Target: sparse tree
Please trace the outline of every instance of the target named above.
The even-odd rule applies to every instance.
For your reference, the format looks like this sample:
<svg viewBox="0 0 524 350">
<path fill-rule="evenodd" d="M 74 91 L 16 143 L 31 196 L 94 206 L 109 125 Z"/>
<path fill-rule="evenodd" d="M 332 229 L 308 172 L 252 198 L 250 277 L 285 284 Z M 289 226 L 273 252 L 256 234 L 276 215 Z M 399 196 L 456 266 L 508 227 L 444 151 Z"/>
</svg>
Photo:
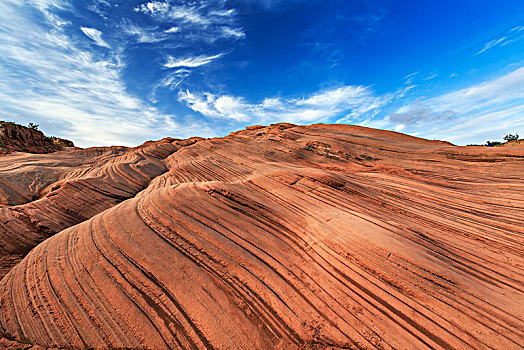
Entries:
<svg viewBox="0 0 524 350">
<path fill-rule="evenodd" d="M 500 146 L 501 144 L 501 142 L 497 141 L 486 141 L 486 147 L 491 147 Z"/>
<path fill-rule="evenodd" d="M 519 135 L 517 134 L 508 134 L 504 136 L 504 140 L 508 141 L 506 142 L 517 140 L 519 139 Z"/>
<path fill-rule="evenodd" d="M 39 126 L 38 124 L 35 124 L 31 122 L 28 125 L 28 127 L 34 130 L 38 130 Z"/>
</svg>

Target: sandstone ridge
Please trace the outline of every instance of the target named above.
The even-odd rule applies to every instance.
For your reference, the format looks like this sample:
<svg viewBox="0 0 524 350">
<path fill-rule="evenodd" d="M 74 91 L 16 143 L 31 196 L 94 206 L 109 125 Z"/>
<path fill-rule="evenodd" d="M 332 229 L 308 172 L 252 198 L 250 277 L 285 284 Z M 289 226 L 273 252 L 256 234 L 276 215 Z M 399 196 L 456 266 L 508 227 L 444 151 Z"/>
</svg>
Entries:
<svg viewBox="0 0 524 350">
<path fill-rule="evenodd" d="M 268 127 L 254 126 L 223 138 L 178 140 L 166 139 L 134 148 L 116 147 L 66 151 L 43 155 L 17 154 L 0 159 L 0 265 L 6 275 L 0 282 L 0 330 L 10 342 L 48 347 L 184 349 L 450 349 L 520 349 L 524 338 L 524 204 L 523 147 L 492 148 L 458 147 L 445 142 L 425 140 L 393 132 L 346 125 L 311 125 L 276 124 Z"/>
<path fill-rule="evenodd" d="M 75 147 L 72 141 L 67 140 L 56 137 L 50 137 L 46 136 L 40 131 L 36 129 L 27 127 L 11 122 L 0 121 L 0 155 L 7 154 L 13 152 L 42 153 L 48 153 L 62 150 L 66 147 Z"/>
</svg>

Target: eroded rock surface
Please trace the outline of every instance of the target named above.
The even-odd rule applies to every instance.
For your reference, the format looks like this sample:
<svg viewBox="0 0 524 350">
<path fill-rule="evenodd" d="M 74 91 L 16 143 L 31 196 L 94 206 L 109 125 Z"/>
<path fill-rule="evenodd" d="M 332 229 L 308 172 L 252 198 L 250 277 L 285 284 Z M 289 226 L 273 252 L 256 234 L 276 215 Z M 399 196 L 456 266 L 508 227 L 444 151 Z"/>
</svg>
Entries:
<svg viewBox="0 0 524 350">
<path fill-rule="evenodd" d="M 83 150 L 72 150 L 40 155 L 21 153 L 0 157 L 0 277 L 4 276 L 7 271 L 39 243 L 45 239 L 64 229 L 84 221 L 101 212 L 125 200 L 133 197 L 149 185 L 150 181 L 167 170 L 163 160 L 184 145 L 194 142 L 196 140 L 184 140 L 164 139 L 131 149 L 124 147 L 91 148 Z"/>
<path fill-rule="evenodd" d="M 0 155 L 15 152 L 44 153 L 48 153 L 58 151 L 68 147 L 75 147 L 72 141 L 63 139 L 56 137 L 47 137 L 40 131 L 36 129 L 30 128 L 11 122 L 0 121 Z"/>
<path fill-rule="evenodd" d="M 524 338 L 524 248 L 524 148 L 457 147 L 443 142 L 425 140 L 391 132 L 351 126 L 331 125 L 298 126 L 279 124 L 269 127 L 255 127 L 218 139 L 184 141 L 164 140 L 99 161 L 97 171 L 79 165 L 78 170 L 64 171 L 57 181 L 41 192 L 43 198 L 3 209 L 15 218 L 4 219 L 1 242 L 17 242 L 5 221 L 23 224 L 16 212 L 29 216 L 31 225 L 61 232 L 39 244 L 0 281 L 0 328 L 10 339 L 31 344 L 85 348 L 190 348 L 247 349 L 429 348 L 520 349 Z M 35 244 L 29 238 L 26 247 Z"/>
</svg>

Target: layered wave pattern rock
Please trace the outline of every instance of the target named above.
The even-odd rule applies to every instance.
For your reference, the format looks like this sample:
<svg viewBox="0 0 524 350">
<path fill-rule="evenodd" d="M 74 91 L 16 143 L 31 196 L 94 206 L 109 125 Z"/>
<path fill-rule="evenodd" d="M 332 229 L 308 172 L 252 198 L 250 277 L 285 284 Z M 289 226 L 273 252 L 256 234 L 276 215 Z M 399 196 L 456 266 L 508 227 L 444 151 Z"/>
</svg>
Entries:
<svg viewBox="0 0 524 350">
<path fill-rule="evenodd" d="M 255 127 L 218 139 L 166 140 L 109 156 L 102 151 L 91 159 L 95 167 L 84 164 L 64 173 L 43 191 L 43 198 L 1 209 L 15 217 L 18 212 L 31 219 L 2 219 L 2 247 L 27 237 L 26 249 L 39 241 L 8 225 L 18 225 L 60 232 L 40 243 L 0 281 L 0 328 L 7 337 L 22 343 L 80 348 L 285 349 L 405 349 L 409 348 L 520 349 L 524 338 L 524 196 L 524 148 L 489 149 L 459 146 L 355 126 L 328 125 L 300 126 L 279 124 L 268 127 Z"/>
<path fill-rule="evenodd" d="M 51 137 L 46 136 L 40 131 L 34 128 L 27 127 L 11 122 L 0 121 L 0 155 L 15 152 L 44 153 L 48 153 L 58 151 L 68 147 L 75 147 L 72 141 L 51 136 Z"/>
<path fill-rule="evenodd" d="M 181 142 L 171 139 L 166 139 L 161 141 L 148 143 L 140 147 L 130 149 L 123 147 L 95 148 L 58 152 L 44 155 L 20 154 L 0 158 L 0 278 L 5 273 L 34 247 L 43 240 L 64 229 L 79 223 L 127 199 L 131 198 L 146 187 L 152 179 L 166 171 L 166 167 L 163 160 L 184 144 L 195 142 L 190 140 Z"/>
</svg>

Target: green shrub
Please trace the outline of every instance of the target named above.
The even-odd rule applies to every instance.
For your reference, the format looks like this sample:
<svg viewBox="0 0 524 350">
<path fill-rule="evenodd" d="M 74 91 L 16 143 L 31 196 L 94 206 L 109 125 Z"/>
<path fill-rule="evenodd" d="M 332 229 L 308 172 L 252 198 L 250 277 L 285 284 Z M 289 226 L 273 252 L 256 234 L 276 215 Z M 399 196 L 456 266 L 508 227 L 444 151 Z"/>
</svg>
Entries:
<svg viewBox="0 0 524 350">
<path fill-rule="evenodd" d="M 493 147 L 500 146 L 502 143 L 498 141 L 487 141 L 486 144 L 487 147 Z"/>
<path fill-rule="evenodd" d="M 31 122 L 28 125 L 28 127 L 34 130 L 38 130 L 39 126 L 38 124 L 35 124 Z"/>
<path fill-rule="evenodd" d="M 506 140 L 508 142 L 512 141 L 517 140 L 519 139 L 519 135 L 517 134 L 507 134 L 504 136 L 504 140 Z"/>
</svg>

